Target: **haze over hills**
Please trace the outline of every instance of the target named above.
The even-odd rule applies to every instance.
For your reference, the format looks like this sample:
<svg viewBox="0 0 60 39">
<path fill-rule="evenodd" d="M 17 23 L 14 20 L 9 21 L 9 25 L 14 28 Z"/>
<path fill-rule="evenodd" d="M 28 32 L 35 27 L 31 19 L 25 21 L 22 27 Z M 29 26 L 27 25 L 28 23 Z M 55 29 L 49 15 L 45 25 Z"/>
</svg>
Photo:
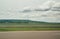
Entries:
<svg viewBox="0 0 60 39">
<path fill-rule="evenodd" d="M 16 19 L 25 20 L 23 19 L 27 20 L 36 21 L 41 21 L 53 23 L 60 23 L 60 3 L 55 1 L 49 0 L 51 1 L 47 1 L 44 3 L 39 5 L 33 6 L 34 5 L 27 6 L 23 8 L 20 10 L 5 10 L 5 9 L 2 11 L 0 11 L 0 19 Z"/>
<path fill-rule="evenodd" d="M 0 19 L 0 23 L 22 23 L 26 24 L 24 23 L 31 24 L 36 24 L 34 23 L 41 24 L 60 24 L 60 23 L 51 23 L 42 21 L 38 21 L 26 20 L 19 20 L 15 19 L 17 20 L 13 19 L 8 19 L 10 20 L 6 19 L 2 19 L 1 21 Z"/>
</svg>

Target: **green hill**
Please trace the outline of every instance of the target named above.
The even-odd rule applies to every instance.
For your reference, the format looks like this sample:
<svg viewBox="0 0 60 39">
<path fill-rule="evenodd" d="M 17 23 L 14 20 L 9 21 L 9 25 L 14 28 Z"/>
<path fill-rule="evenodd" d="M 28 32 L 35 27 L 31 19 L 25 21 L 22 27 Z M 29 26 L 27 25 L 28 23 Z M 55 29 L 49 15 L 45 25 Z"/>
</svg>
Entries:
<svg viewBox="0 0 60 39">
<path fill-rule="evenodd" d="M 37 21 L 25 20 L 8 20 L 4 19 L 6 20 L 0 20 L 0 23 L 42 23 L 53 24 L 60 24 L 60 23 L 53 23 L 45 22 Z"/>
<path fill-rule="evenodd" d="M 52 27 L 59 28 L 60 27 L 60 23 L 53 23 L 43 22 L 37 21 L 25 20 L 0 20 L 0 27 Z"/>
</svg>

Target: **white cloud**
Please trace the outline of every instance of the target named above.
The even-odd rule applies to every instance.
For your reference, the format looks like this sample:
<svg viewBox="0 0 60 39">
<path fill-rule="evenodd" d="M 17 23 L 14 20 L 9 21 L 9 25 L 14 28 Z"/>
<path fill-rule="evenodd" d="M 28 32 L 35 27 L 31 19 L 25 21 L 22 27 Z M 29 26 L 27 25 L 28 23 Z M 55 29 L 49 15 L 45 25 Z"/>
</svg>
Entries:
<svg viewBox="0 0 60 39">
<path fill-rule="evenodd" d="M 60 7 L 59 4 L 60 6 L 60 3 L 58 3 L 54 1 L 50 1 L 46 2 L 42 5 L 40 5 L 36 7 L 29 7 L 28 10 L 30 10 L 34 11 L 36 9 L 40 10 L 39 9 L 41 10 L 42 8 L 42 10 L 49 9 L 51 10 L 47 11 L 41 11 L 43 12 L 39 11 L 41 12 L 35 12 L 29 13 L 29 19 L 35 21 L 39 21 L 52 22 L 60 22 L 60 14 L 59 16 L 60 12 L 58 11 L 52 11 L 52 8 L 54 9 L 54 7 L 59 7 Z M 26 8 L 25 7 L 25 9 L 26 9 Z M 31 8 L 32 8 L 32 9 L 31 10 Z M 51 8 L 51 9 L 50 9 L 50 8 Z"/>
<path fill-rule="evenodd" d="M 21 12 L 11 9 L 7 10 L 9 11 L 4 10 L 6 11 L 2 10 L 0 13 L 0 19 L 26 19 L 35 21 L 39 21 L 52 22 L 60 22 L 60 14 L 59 16 L 60 12 L 56 11 L 50 11 L 53 10 L 49 8 L 52 8 L 58 6 L 59 6 L 60 8 L 59 4 L 60 6 L 60 3 L 56 3 L 55 1 L 48 1 L 46 2 L 41 5 L 33 6 L 34 5 L 25 7 L 21 10 L 19 11 Z M 41 10 L 49 9 L 48 11 L 35 11 L 36 9 Z M 22 12 L 27 11 L 29 12 L 25 13 L 27 12 L 24 13 Z M 31 11 L 28 11 L 29 10 Z"/>
</svg>

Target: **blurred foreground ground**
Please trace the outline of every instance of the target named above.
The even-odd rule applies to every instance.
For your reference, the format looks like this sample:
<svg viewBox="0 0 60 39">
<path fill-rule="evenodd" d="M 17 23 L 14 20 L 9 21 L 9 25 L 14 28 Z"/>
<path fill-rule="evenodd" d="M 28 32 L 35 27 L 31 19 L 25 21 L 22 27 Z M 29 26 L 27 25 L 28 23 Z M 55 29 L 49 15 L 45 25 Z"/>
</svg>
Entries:
<svg viewBox="0 0 60 39">
<path fill-rule="evenodd" d="M 60 31 L 6 31 L 4 32 L 0 32 L 0 39 L 60 39 Z"/>
</svg>

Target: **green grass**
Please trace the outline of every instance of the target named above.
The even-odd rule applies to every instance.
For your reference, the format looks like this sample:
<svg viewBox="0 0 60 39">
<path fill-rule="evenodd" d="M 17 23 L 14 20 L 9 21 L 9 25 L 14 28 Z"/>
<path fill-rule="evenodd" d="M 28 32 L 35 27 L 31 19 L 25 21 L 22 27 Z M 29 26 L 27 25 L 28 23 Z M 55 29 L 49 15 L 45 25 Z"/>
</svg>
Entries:
<svg viewBox="0 0 60 39">
<path fill-rule="evenodd" d="M 24 23 L 0 23 L 0 31 L 42 31 L 46 30 L 44 31 L 49 30 L 60 30 L 60 24 L 47 24 L 35 23 L 28 23 L 30 24 Z"/>
<path fill-rule="evenodd" d="M 28 23 L 30 24 L 24 23 L 0 23 L 0 27 L 58 27 L 59 29 L 60 25 L 60 24 L 45 24 L 33 23 Z"/>
<path fill-rule="evenodd" d="M 60 30 L 60 28 L 0 28 L 0 31 L 41 31 L 52 30 Z"/>
</svg>

